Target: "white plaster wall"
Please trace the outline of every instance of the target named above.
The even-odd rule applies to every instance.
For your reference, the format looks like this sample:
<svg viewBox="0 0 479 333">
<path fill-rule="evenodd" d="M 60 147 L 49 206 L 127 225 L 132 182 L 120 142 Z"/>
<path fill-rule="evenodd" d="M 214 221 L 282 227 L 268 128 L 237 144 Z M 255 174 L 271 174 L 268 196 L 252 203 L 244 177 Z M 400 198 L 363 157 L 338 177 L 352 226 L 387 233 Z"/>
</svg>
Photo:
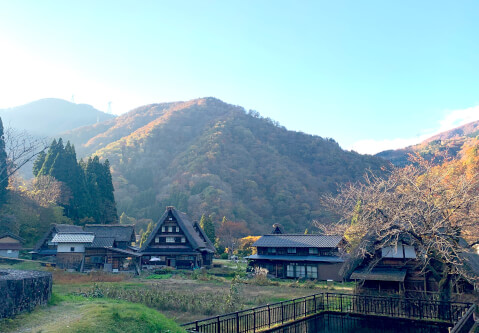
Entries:
<svg viewBox="0 0 479 333">
<path fill-rule="evenodd" d="M 57 252 L 60 253 L 66 253 L 64 252 L 73 253 L 84 253 L 85 251 L 85 246 L 84 244 L 74 243 L 62 243 L 57 245 Z M 75 247 L 75 251 L 70 251 L 71 247 Z"/>
</svg>

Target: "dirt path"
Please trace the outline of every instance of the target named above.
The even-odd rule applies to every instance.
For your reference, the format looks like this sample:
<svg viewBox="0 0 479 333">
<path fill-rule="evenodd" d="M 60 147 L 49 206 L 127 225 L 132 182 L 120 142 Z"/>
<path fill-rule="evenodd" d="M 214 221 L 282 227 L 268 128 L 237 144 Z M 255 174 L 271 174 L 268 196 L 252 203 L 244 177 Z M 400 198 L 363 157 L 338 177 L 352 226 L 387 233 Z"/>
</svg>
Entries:
<svg viewBox="0 0 479 333">
<path fill-rule="evenodd" d="M 83 318 L 84 314 L 84 308 L 88 306 L 86 303 L 77 303 L 73 304 L 67 303 L 62 303 L 61 305 L 39 308 L 38 308 L 33 312 L 29 314 L 23 314 L 16 317 L 15 323 L 15 327 L 0 327 L 0 331 L 7 333 L 13 332 L 20 333 L 40 333 L 60 332 L 64 329 L 69 327 L 73 323 Z"/>
</svg>

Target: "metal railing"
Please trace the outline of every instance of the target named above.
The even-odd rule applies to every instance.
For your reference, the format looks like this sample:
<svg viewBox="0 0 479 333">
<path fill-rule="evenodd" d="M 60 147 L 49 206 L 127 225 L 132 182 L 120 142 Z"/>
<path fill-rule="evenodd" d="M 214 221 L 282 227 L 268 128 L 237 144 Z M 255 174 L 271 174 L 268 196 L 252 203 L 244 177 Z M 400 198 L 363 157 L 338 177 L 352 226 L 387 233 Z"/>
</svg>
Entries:
<svg viewBox="0 0 479 333">
<path fill-rule="evenodd" d="M 450 333 L 466 333 L 470 331 L 475 322 L 474 317 L 474 313 L 476 309 L 476 305 L 472 305 L 464 315 L 459 320 L 450 331 Z"/>
<path fill-rule="evenodd" d="M 327 293 L 320 293 L 287 301 L 262 306 L 196 321 L 182 325 L 187 331 L 207 333 L 246 333 L 259 331 L 300 319 L 324 311 L 329 311 L 367 315 L 379 315 L 397 318 L 438 321 L 454 324 L 472 307 L 470 303 L 434 301 L 392 297 Z"/>
</svg>

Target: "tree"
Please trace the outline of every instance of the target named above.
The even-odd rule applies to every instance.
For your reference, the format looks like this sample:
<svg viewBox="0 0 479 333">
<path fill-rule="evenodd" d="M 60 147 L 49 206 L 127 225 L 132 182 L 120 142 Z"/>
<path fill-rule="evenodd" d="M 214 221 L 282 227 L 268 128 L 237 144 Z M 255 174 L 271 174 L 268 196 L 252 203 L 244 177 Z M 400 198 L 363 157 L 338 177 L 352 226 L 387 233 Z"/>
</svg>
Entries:
<svg viewBox="0 0 479 333">
<path fill-rule="evenodd" d="M 0 186 L 8 186 L 8 178 L 16 173 L 18 170 L 31 161 L 40 153 L 46 149 L 47 145 L 44 139 L 31 136 L 27 131 L 20 131 L 10 128 L 4 129 L 4 128 L 0 117 Z"/>
<path fill-rule="evenodd" d="M 234 250 L 239 246 L 239 239 L 249 234 L 249 230 L 245 222 L 237 222 L 229 221 L 224 218 L 223 221 L 224 221 L 218 229 L 217 235 L 219 240 L 219 243 L 227 248 L 229 255 L 233 254 Z"/>
<path fill-rule="evenodd" d="M 7 160 L 7 156 L 5 144 L 3 125 L 1 118 L 0 119 L 0 205 L 4 203 L 7 192 L 8 180 L 8 175 L 7 171 L 8 167 Z"/>
<path fill-rule="evenodd" d="M 64 204 L 68 203 L 71 197 L 71 194 L 68 188 L 65 188 L 65 185 L 61 182 L 57 181 L 54 177 L 47 175 L 40 175 L 31 181 L 29 188 L 27 192 L 27 196 L 33 200 L 39 205 L 43 207 L 49 207 L 54 206 L 58 204 Z"/>
<path fill-rule="evenodd" d="M 203 230 L 207 236 L 210 241 L 214 243 L 216 239 L 215 227 L 213 222 L 211 216 L 207 216 L 203 214 L 200 220 L 200 226 Z"/>
<path fill-rule="evenodd" d="M 141 235 L 140 244 L 140 248 L 146 242 L 149 236 L 153 230 L 153 224 L 151 221 L 148 225 L 147 230 Z"/>
<path fill-rule="evenodd" d="M 336 196 L 329 195 L 324 197 L 323 203 L 331 211 L 339 214 L 341 218 L 338 224 L 339 230 L 348 230 L 356 246 L 353 252 L 356 257 L 363 257 L 374 254 L 379 249 L 386 246 L 395 246 L 406 236 L 416 248 L 420 268 L 438 282 L 441 299 L 448 300 L 450 296 L 452 276 L 459 275 L 471 281 L 477 281 L 478 277 L 471 273 L 467 255 L 470 249 L 463 239 L 470 229 L 478 229 L 479 207 L 479 176 L 477 172 L 471 173 L 457 172 L 457 168 L 462 164 L 458 161 L 441 166 L 436 166 L 420 157 L 411 157 L 412 164 L 403 168 L 392 167 L 387 178 L 379 177 L 372 174 L 366 175 L 364 182 L 346 185 L 341 188 L 340 193 Z M 360 241 L 366 236 L 374 238 L 373 247 L 365 246 L 366 242 Z"/>
</svg>

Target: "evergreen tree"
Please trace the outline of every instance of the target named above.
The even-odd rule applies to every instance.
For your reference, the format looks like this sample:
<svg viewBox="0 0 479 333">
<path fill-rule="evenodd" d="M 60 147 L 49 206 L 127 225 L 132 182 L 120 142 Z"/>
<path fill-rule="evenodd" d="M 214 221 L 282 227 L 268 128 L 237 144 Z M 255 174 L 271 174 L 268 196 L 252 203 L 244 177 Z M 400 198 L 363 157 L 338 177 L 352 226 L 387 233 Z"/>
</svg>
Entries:
<svg viewBox="0 0 479 333">
<path fill-rule="evenodd" d="M 55 138 L 51 144 L 47 153 L 43 164 L 40 170 L 37 174 L 37 176 L 40 175 L 50 175 L 51 168 L 60 151 L 63 150 L 63 146 L 62 139 L 61 140 L 60 138 L 58 143 Z"/>
<path fill-rule="evenodd" d="M 43 175 L 48 175 L 63 183 L 67 189 L 71 192 L 70 200 L 63 205 L 64 211 L 66 216 L 78 222 L 83 221 L 87 221 L 105 224 L 118 222 L 118 218 L 114 194 L 114 189 L 108 159 L 103 165 L 97 156 L 90 158 L 85 162 L 81 160 L 77 162 L 75 147 L 68 142 L 64 146 L 61 137 L 58 141 L 54 140 L 50 146 L 47 154 L 40 154 L 34 164 L 33 171 L 36 177 Z"/>
<path fill-rule="evenodd" d="M 5 147 L 4 135 L 3 124 L 0 117 L 0 205 L 4 203 L 6 199 L 7 190 L 8 182 L 8 172 L 7 155 Z"/>
<path fill-rule="evenodd" d="M 215 229 L 215 227 L 212 221 L 211 216 L 206 216 L 203 214 L 200 220 L 200 227 L 202 228 L 209 239 L 210 241 L 214 243 L 216 238 Z"/>
<path fill-rule="evenodd" d="M 108 160 L 107 159 L 103 165 L 99 160 L 98 155 L 93 158 L 89 158 L 84 169 L 88 189 L 92 203 L 93 212 L 93 216 L 98 223 L 106 224 L 119 222 L 113 193 L 114 189 Z"/>
<path fill-rule="evenodd" d="M 42 168 L 46 158 L 46 153 L 43 151 L 41 151 L 37 156 L 36 160 L 34 161 L 33 168 L 33 174 L 36 178 L 38 176 L 40 171 Z"/>
</svg>

